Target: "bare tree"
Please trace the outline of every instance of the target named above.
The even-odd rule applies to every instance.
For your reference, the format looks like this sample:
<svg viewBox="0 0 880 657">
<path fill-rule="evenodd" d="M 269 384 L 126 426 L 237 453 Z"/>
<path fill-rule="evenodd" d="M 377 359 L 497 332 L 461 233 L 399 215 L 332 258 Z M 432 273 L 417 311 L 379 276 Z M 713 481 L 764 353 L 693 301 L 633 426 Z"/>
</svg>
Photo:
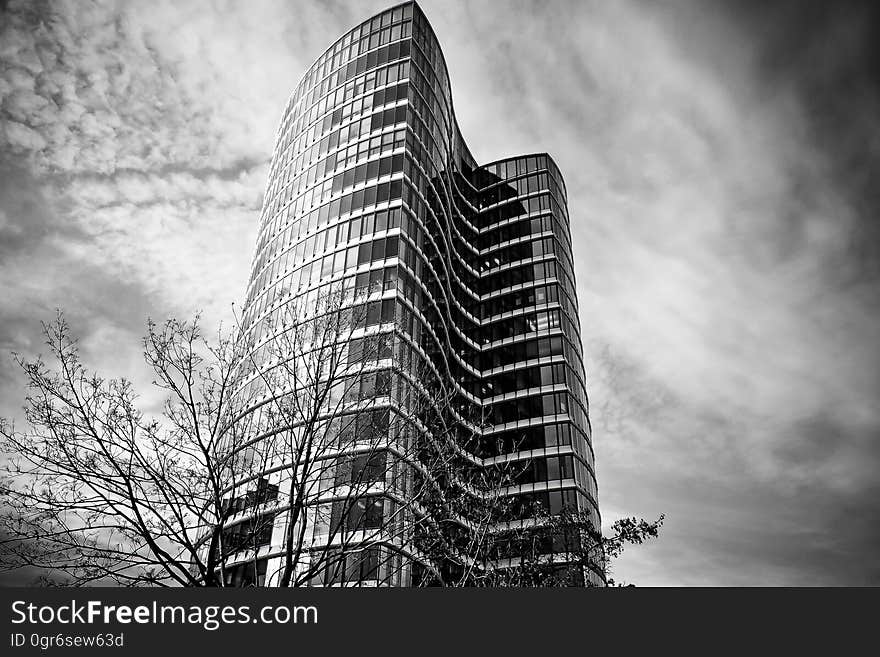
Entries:
<svg viewBox="0 0 880 657">
<path fill-rule="evenodd" d="M 609 533 L 603 534 L 590 513 L 567 505 L 553 514 L 539 503 L 525 500 L 515 492 L 517 476 L 529 466 L 531 459 L 505 462 L 498 467 L 468 464 L 466 457 L 457 454 L 450 458 L 433 458 L 431 465 L 433 477 L 444 484 L 422 493 L 418 501 L 423 505 L 434 503 L 426 520 L 430 529 L 422 534 L 420 544 L 433 567 L 415 584 L 424 586 L 477 587 L 587 586 L 603 580 L 610 572 L 612 562 L 630 545 L 638 545 L 657 536 L 664 520 L 664 515 L 652 522 L 633 517 L 620 519 L 613 523 Z M 448 464 L 449 472 L 443 472 L 440 464 Z M 608 585 L 615 585 L 614 579 L 607 579 Z"/>
<path fill-rule="evenodd" d="M 533 458 L 485 461 L 476 455 L 484 451 L 479 444 L 487 440 L 483 431 L 490 425 L 485 408 L 469 403 L 436 379 L 429 398 L 442 399 L 443 404 L 422 403 L 417 413 L 429 427 L 420 437 L 419 458 L 426 482 L 430 482 L 412 498 L 424 514 L 415 527 L 414 537 L 427 567 L 415 584 L 424 586 L 485 587 L 583 586 L 605 580 L 613 561 L 630 545 L 637 545 L 657 537 L 665 516 L 651 522 L 634 517 L 616 520 L 604 536 L 594 515 L 569 503 L 553 513 L 539 502 L 522 495 L 518 481 L 532 466 Z M 505 446 L 496 438 L 492 454 L 517 453 L 523 446 L 515 440 Z M 427 374 L 419 378 L 431 380 Z"/>
<path fill-rule="evenodd" d="M 281 566 L 271 583 L 286 587 L 308 585 L 321 580 L 324 572 L 339 569 L 350 552 L 365 550 L 381 538 L 388 541 L 387 528 L 393 526 L 392 514 L 387 513 L 384 492 L 392 462 L 388 457 L 390 416 L 385 398 L 390 395 L 391 334 L 381 330 L 393 320 L 393 306 L 374 298 L 376 290 L 353 290 L 340 285 L 298 298 L 266 322 L 263 332 L 268 336 L 250 362 L 253 380 L 264 393 L 261 405 L 247 411 L 259 417 L 254 438 L 234 447 L 260 457 L 257 471 L 277 473 L 278 488 L 273 514 L 281 520 L 280 550 L 267 551 L 281 560 Z"/>
<path fill-rule="evenodd" d="M 410 338 L 394 328 L 393 306 L 377 300 L 374 290 L 361 291 L 328 286 L 327 290 L 293 304 L 265 327 L 267 347 L 252 362 L 261 386 L 272 393 L 265 409 L 266 431 L 258 431 L 252 445 L 260 455 L 263 470 L 268 463 L 281 472 L 275 513 L 283 516 L 282 565 L 270 583 L 285 586 L 392 581 L 405 568 L 426 568 L 442 580 L 453 553 L 467 562 L 467 547 L 456 545 L 464 536 L 473 542 L 475 536 L 466 532 L 467 520 L 461 497 L 451 486 L 467 486 L 459 470 L 476 466 L 468 460 L 467 441 L 477 435 L 479 424 L 463 422 L 460 414 L 449 413 L 458 396 L 424 363 L 411 361 Z M 391 562 L 380 570 L 377 554 Z"/>
<path fill-rule="evenodd" d="M 484 548 L 489 565 L 481 579 L 474 581 L 477 586 L 551 587 L 568 586 L 589 586 L 593 579 L 588 576 L 590 571 L 604 579 L 610 572 L 611 562 L 620 556 L 628 545 L 638 545 L 657 536 L 664 520 L 664 515 L 651 522 L 636 517 L 619 519 L 612 524 L 610 533 L 605 534 L 596 526 L 590 513 L 565 506 L 559 513 L 551 514 L 541 507 L 532 511 L 533 515 L 527 523 L 509 522 L 500 526 L 492 533 Z M 613 586 L 617 583 L 609 577 L 606 584 Z"/>
<path fill-rule="evenodd" d="M 569 584 L 586 568 L 603 568 L 625 545 L 656 536 L 660 524 L 628 519 L 616 523 L 611 537 L 602 537 L 588 516 L 570 511 L 551 515 L 537 507 L 525 508 L 514 484 L 528 461 L 502 461 L 487 466 L 476 454 L 487 423 L 484 408 L 463 396 L 419 349 L 407 333 L 396 328 L 396 304 L 378 288 L 335 283 L 301 295 L 285 295 L 286 305 L 270 310 L 267 319 L 244 322 L 209 344 L 196 321 L 149 324 L 143 355 L 166 399 L 161 417 L 153 420 L 141 411 L 131 382 L 99 378 L 81 363 L 76 341 L 62 315 L 43 329 L 55 368 L 41 360 L 16 359 L 28 379 L 25 432 L 4 420 L 0 429 L 3 451 L 10 455 L 1 490 L 5 507 L 0 517 L 2 569 L 34 567 L 65 583 L 185 586 L 286 586 L 396 584 L 459 586 L 524 586 Z"/>
<path fill-rule="evenodd" d="M 2 568 L 7 570 L 26 566 L 43 570 L 58 581 L 76 585 L 111 582 L 128 585 L 216 585 L 223 564 L 222 525 L 226 514 L 222 492 L 229 486 L 237 465 L 217 449 L 223 440 L 236 441 L 247 429 L 245 422 L 231 422 L 230 393 L 236 386 L 236 365 L 246 346 L 236 337 L 223 337 L 212 347 L 203 343 L 197 323 L 170 321 L 159 327 L 150 323 L 143 353 L 155 376 L 154 384 L 167 394 L 161 421 L 148 418 L 137 407 L 137 396 L 130 382 L 123 379 L 106 380 L 88 371 L 81 361 L 77 344 L 61 312 L 53 323 L 42 326 L 56 368 L 52 369 L 40 358 L 31 361 L 15 358 L 26 376 L 29 392 L 24 410 L 29 430 L 20 433 L 11 421 L 1 421 L 2 450 L 8 455 L 2 486 L 3 510 L 0 521 L 4 536 L 0 545 Z"/>
<path fill-rule="evenodd" d="M 151 419 L 138 409 L 136 392 L 127 380 L 104 380 L 83 366 L 76 343 L 62 314 L 44 329 L 54 368 L 42 361 L 17 359 L 28 380 L 25 432 L 5 420 L 1 426 L 2 448 L 9 456 L 2 488 L 5 509 L 0 516 L 2 569 L 33 567 L 48 573 L 54 581 L 78 585 L 102 583 L 204 586 L 255 584 L 294 586 L 348 582 L 352 564 L 364 559 L 364 579 L 376 580 L 377 546 L 387 546 L 386 554 L 406 554 L 384 569 L 386 581 L 411 560 L 413 527 L 425 514 L 413 512 L 430 476 L 416 481 L 414 427 L 420 413 L 391 413 L 390 359 L 393 341 L 393 303 L 382 303 L 381 290 L 328 287 L 297 299 L 256 326 L 239 326 L 212 346 L 203 339 L 197 322 L 150 325 L 143 352 L 159 387 L 167 396 L 161 418 Z M 280 567 L 266 579 L 267 559 L 280 561 Z"/>
</svg>

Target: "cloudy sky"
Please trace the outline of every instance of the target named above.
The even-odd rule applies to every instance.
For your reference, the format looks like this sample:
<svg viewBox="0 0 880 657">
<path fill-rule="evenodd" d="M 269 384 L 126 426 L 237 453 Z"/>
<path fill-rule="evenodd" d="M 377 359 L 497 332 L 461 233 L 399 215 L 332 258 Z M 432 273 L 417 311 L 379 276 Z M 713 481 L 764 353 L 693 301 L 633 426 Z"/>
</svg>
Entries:
<svg viewBox="0 0 880 657">
<path fill-rule="evenodd" d="M 421 4 L 445 48 L 461 131 L 479 161 L 546 150 L 557 160 L 568 184 L 600 494 L 605 522 L 627 515 L 668 516 L 660 540 L 632 550 L 616 566 L 615 577 L 642 585 L 880 585 L 880 166 L 880 67 L 870 5 L 737 2 L 532 2 L 424 0 Z M 244 292 L 273 136 L 287 96 L 311 61 L 342 32 L 387 6 L 385 2 L 11 2 L 0 2 L 0 412 L 16 416 L 24 394 L 8 353 L 41 352 L 39 323 L 63 307 L 81 339 L 88 362 L 106 375 L 130 377 L 142 386 L 145 406 L 154 405 L 138 348 L 147 318 L 186 317 L 201 309 L 209 327 L 226 320 Z"/>
</svg>

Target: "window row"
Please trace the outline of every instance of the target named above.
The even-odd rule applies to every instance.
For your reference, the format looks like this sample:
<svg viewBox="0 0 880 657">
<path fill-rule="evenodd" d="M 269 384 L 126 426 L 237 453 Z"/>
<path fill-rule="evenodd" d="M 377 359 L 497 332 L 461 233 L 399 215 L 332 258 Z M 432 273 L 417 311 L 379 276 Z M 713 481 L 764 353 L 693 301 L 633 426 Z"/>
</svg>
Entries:
<svg viewBox="0 0 880 657">
<path fill-rule="evenodd" d="M 372 408 L 333 417 L 328 428 L 327 435 L 335 438 L 340 448 L 344 449 L 358 443 L 368 445 L 372 445 L 388 435 L 390 423 L 390 412 L 388 408 Z M 337 474 L 334 472 L 334 480 Z M 382 385 L 386 385 L 383 380 Z"/>
<path fill-rule="evenodd" d="M 361 117 L 365 113 L 370 113 L 373 108 L 380 109 L 384 104 L 407 98 L 408 83 L 404 82 L 397 85 L 388 87 L 349 102 L 324 117 L 324 123 L 329 126 L 320 125 L 322 131 L 314 133 L 314 138 L 304 135 L 298 136 L 295 147 L 289 148 L 289 137 L 282 137 L 277 146 L 269 176 L 274 186 L 269 189 L 270 194 L 276 193 L 278 187 L 285 184 L 295 177 L 308 175 L 310 183 L 321 177 L 325 171 L 332 170 L 336 163 L 336 154 L 332 154 L 332 164 L 328 167 L 322 158 L 313 164 L 310 155 L 303 152 L 305 147 L 341 123 L 348 123 L 334 133 L 336 146 L 341 147 L 359 138 L 362 134 L 362 129 L 367 130 L 370 124 L 369 117 Z M 383 68 L 365 76 L 364 86 L 370 90 L 375 87 L 377 78 L 381 78 L 387 83 L 388 74 Z M 374 103 L 381 98 L 382 103 Z M 348 124 L 349 119 L 355 120 Z M 314 168 L 316 173 L 310 172 Z"/>
<path fill-rule="evenodd" d="M 340 486 L 358 486 L 372 483 L 383 482 L 386 478 L 389 453 L 381 450 L 352 455 L 348 454 L 338 457 L 335 467 L 335 485 Z"/>
<path fill-rule="evenodd" d="M 578 492 L 572 489 L 557 491 L 541 491 L 519 494 L 513 498 L 508 508 L 504 509 L 504 520 L 514 520 L 532 517 L 543 514 L 558 515 L 565 509 L 574 511 L 578 510 Z"/>
<path fill-rule="evenodd" d="M 353 328 L 364 328 L 394 321 L 394 299 L 383 299 L 357 305 L 344 311 L 351 316 L 351 324 Z M 248 320 L 249 329 L 253 331 L 255 343 L 260 343 L 264 338 L 271 338 L 275 319 L 271 314 L 266 319 L 272 321 L 254 321 L 260 315 L 256 312 L 253 317 Z M 266 362 L 272 354 L 271 349 L 275 346 L 271 339 L 254 350 L 254 356 L 251 360 L 259 363 Z M 380 281 L 383 270 L 379 269 L 370 272 L 361 272 L 369 275 L 364 277 L 365 280 L 375 274 Z M 345 279 L 345 284 L 353 286 L 358 277 L 354 276 Z M 393 271 L 393 267 L 384 271 Z M 393 287 L 393 282 L 389 284 Z"/>
<path fill-rule="evenodd" d="M 338 500 L 332 503 L 332 512 L 330 533 L 338 533 L 342 528 L 346 531 L 354 531 L 370 529 L 378 529 L 382 527 L 384 515 L 385 498 L 380 496 L 369 496 L 353 499 Z"/>
<path fill-rule="evenodd" d="M 351 365 L 376 361 L 391 358 L 392 354 L 393 342 L 389 334 L 380 333 L 349 340 L 347 344 L 347 364 Z"/>
<path fill-rule="evenodd" d="M 286 167 L 278 174 L 270 174 L 271 183 L 266 195 L 266 206 L 271 207 L 285 204 L 326 177 L 351 165 L 355 164 L 358 159 L 372 157 L 393 145 L 398 140 L 397 148 L 403 145 L 404 135 L 399 135 L 399 141 L 395 135 L 376 135 L 367 139 L 371 131 L 372 119 L 368 117 L 362 121 L 357 121 L 333 133 L 334 137 L 338 136 L 342 138 L 334 147 L 338 145 L 340 150 L 332 153 L 312 164 L 300 172 L 296 172 L 294 164 Z M 349 152 L 345 145 L 350 145 L 352 158 L 348 157 Z M 384 118 L 384 112 L 379 112 L 376 116 Z"/>
<path fill-rule="evenodd" d="M 255 550 L 271 543 L 275 517 L 275 514 L 259 514 L 240 522 L 223 528 L 222 535 L 223 552 L 227 555 L 240 550 L 249 549 Z"/>
<path fill-rule="evenodd" d="M 316 185 L 297 195 L 287 191 L 272 198 L 264 208 L 264 216 L 271 217 L 277 216 L 282 209 L 287 206 L 287 216 L 300 214 L 326 201 L 330 196 L 332 189 L 332 182 L 325 179 L 321 185 Z M 346 157 L 344 163 L 339 166 L 345 167 L 354 164 L 358 161 L 386 153 L 390 153 L 403 147 L 405 130 L 402 129 L 394 132 L 387 132 L 359 142 L 346 149 Z M 337 165 L 342 161 L 337 160 Z"/>
<path fill-rule="evenodd" d="M 475 219 L 475 223 L 481 228 L 495 225 L 501 222 L 505 222 L 537 212 L 545 212 L 553 209 L 553 197 L 546 193 L 542 193 L 531 197 L 518 199 L 479 213 Z"/>
<path fill-rule="evenodd" d="M 320 286 L 309 289 L 311 279 L 307 280 L 301 278 L 301 271 L 307 271 L 317 282 L 323 262 L 317 261 L 304 269 L 295 271 L 278 281 L 254 301 L 249 301 L 243 320 L 244 326 L 250 327 L 256 318 L 262 315 L 264 310 L 283 298 L 287 301 L 295 301 L 303 307 L 315 307 L 319 299 L 325 299 L 331 290 L 341 289 L 344 294 L 344 303 L 350 303 L 366 294 L 370 294 L 396 288 L 397 268 L 393 266 L 383 269 L 375 269 L 350 275 L 341 280 L 330 281 Z M 293 285 L 295 275 L 298 284 Z M 278 308 L 282 312 L 288 312 L 283 308 Z M 293 292 L 307 288 L 307 291 Z M 315 265 L 313 272 L 311 266 Z"/>
<path fill-rule="evenodd" d="M 529 367 L 501 373 L 475 382 L 472 393 L 481 397 L 490 397 L 498 395 L 536 387 L 560 384 L 565 384 L 567 380 L 566 373 L 567 366 L 563 363 Z"/>
<path fill-rule="evenodd" d="M 567 345 L 563 336 L 556 335 L 551 337 L 543 337 L 536 339 L 531 339 L 501 346 L 477 353 L 472 364 L 478 369 L 486 370 L 538 358 L 542 358 L 560 355 L 571 356 L 570 352 L 566 349 Z"/>
<path fill-rule="evenodd" d="M 557 283 L 540 285 L 515 291 L 480 302 L 471 301 L 468 305 L 468 310 L 478 318 L 485 319 L 504 313 L 541 304 L 554 303 L 559 301 L 559 287 Z"/>
<path fill-rule="evenodd" d="M 312 248 L 307 245 L 302 247 L 302 253 L 316 254 L 328 249 L 373 233 L 397 227 L 400 223 L 401 208 L 397 207 L 359 216 L 330 227 L 310 237 L 312 241 Z M 256 257 L 252 266 L 251 280 L 255 279 L 260 270 L 278 254 L 294 243 L 301 237 L 316 229 L 338 218 L 330 215 L 330 204 L 325 204 L 319 208 L 286 224 L 278 224 L 276 232 L 266 241 L 264 250 Z M 315 250 L 317 244 L 324 244 L 322 248 Z M 384 158 L 392 167 L 391 158 Z M 262 281 L 271 280 L 271 275 Z M 301 255 L 300 259 L 308 259 Z"/>
<path fill-rule="evenodd" d="M 483 208 L 521 196 L 532 195 L 540 191 L 549 189 L 549 177 L 547 173 L 540 173 L 508 182 L 485 190 L 480 193 L 480 207 Z"/>
<path fill-rule="evenodd" d="M 551 231 L 561 238 L 567 238 L 567 230 L 549 213 L 543 216 L 531 218 L 525 216 L 520 220 L 500 226 L 483 233 L 478 236 L 476 245 L 480 250 L 484 250 L 507 241 L 527 236 Z"/>
<path fill-rule="evenodd" d="M 332 71 L 338 69 L 346 62 L 375 48 L 395 40 L 408 37 L 410 32 L 412 7 L 409 5 L 398 7 L 372 19 L 355 28 L 341 38 L 316 61 L 305 75 L 294 95 L 292 105 L 305 96 L 307 100 L 317 97 L 339 83 L 339 78 L 336 74 L 330 75 Z"/>
<path fill-rule="evenodd" d="M 264 558 L 256 560 L 249 559 L 245 562 L 229 567 L 224 568 L 224 584 L 228 587 L 260 587 L 264 586 L 267 569 L 268 559 Z"/>
<path fill-rule="evenodd" d="M 488 418 L 490 422 L 496 425 L 528 419 L 556 415 L 567 415 L 571 406 L 568 393 L 550 393 L 542 395 L 537 395 L 498 402 L 490 405 Z"/>
<path fill-rule="evenodd" d="M 360 136 L 362 122 L 365 127 L 370 124 L 363 122 L 361 115 L 368 114 L 373 110 L 380 110 L 386 103 L 393 104 L 400 99 L 406 99 L 408 86 L 406 82 L 394 85 L 400 77 L 400 64 L 395 64 L 390 67 L 373 71 L 355 81 L 354 99 L 337 106 L 320 121 L 301 134 L 292 132 L 280 140 L 273 167 L 286 166 L 280 178 L 285 181 L 289 179 L 291 171 L 297 172 L 302 162 L 298 155 L 307 146 L 320 139 L 325 138 L 332 141 L 331 149 L 336 146 L 340 146 Z M 300 134 L 296 138 L 295 146 L 288 152 L 291 135 Z M 344 123 L 348 124 L 330 134 L 330 130 Z M 378 87 L 380 91 L 369 93 Z M 270 174 L 274 176 L 274 167 Z M 391 86 L 383 87 L 391 82 Z"/>
<path fill-rule="evenodd" d="M 351 550 L 346 552 L 337 548 L 330 548 L 327 554 L 321 557 L 327 565 L 313 578 L 311 585 L 319 585 L 328 587 L 341 584 L 352 585 L 367 583 L 376 583 L 380 577 L 380 560 L 383 553 L 377 546 Z"/>
<path fill-rule="evenodd" d="M 476 445 L 475 455 L 482 458 L 494 457 L 503 454 L 568 445 L 584 438 L 578 429 L 574 427 L 569 421 L 559 423 L 525 427 L 503 432 L 499 432 L 480 437 Z"/>
<path fill-rule="evenodd" d="M 257 481 L 256 488 L 237 496 L 223 499 L 223 510 L 224 516 L 230 516 L 242 511 L 259 505 L 277 499 L 279 489 L 278 485 L 272 484 L 264 477 L 260 477 Z"/>
<path fill-rule="evenodd" d="M 518 485 L 568 479 L 574 479 L 574 460 L 572 456 L 552 456 L 531 458 L 523 462 L 516 462 L 508 463 L 505 468 L 511 485 Z"/>
<path fill-rule="evenodd" d="M 253 295 L 256 299 L 259 292 L 269 286 L 277 279 L 283 279 L 283 283 L 274 284 L 276 298 L 282 294 L 282 289 L 289 293 L 304 288 L 321 279 L 348 269 L 376 261 L 397 256 L 400 239 L 398 235 L 378 239 L 335 251 L 336 241 L 342 233 L 338 231 L 331 242 L 329 232 L 319 234 L 325 241 L 308 239 L 289 249 L 279 257 L 259 276 L 253 289 Z M 322 258 L 312 260 L 317 254 L 332 251 Z M 300 266 L 302 262 L 308 263 Z"/>
<path fill-rule="evenodd" d="M 343 190 L 369 182 L 402 171 L 403 167 L 403 153 L 375 160 L 369 161 L 335 175 L 331 180 L 331 192 L 335 195 Z"/>
<path fill-rule="evenodd" d="M 372 109 L 373 96 L 370 92 L 374 89 L 406 80 L 409 75 L 409 60 L 404 60 L 367 74 L 340 89 L 320 103 L 321 113 L 328 112 L 332 122 L 332 112 L 341 108 L 340 119 L 347 109 L 347 105 L 351 100 L 351 117 Z M 284 140 L 278 150 L 277 156 L 282 160 L 295 160 L 305 166 L 307 162 L 314 161 L 330 150 L 330 141 L 331 135 L 321 136 L 324 125 L 323 119 L 302 132 L 292 132 L 290 145 Z M 364 121 L 369 121 L 369 116 L 361 120 L 360 134 L 364 133 Z M 363 99 L 353 100 L 357 94 L 367 94 Z"/>
<path fill-rule="evenodd" d="M 349 61 L 345 67 L 339 71 L 339 76 L 336 81 L 337 90 L 341 86 L 346 92 L 350 91 L 353 84 L 352 78 L 372 69 L 398 59 L 408 58 L 410 54 L 410 44 L 408 40 L 395 42 L 362 55 Z M 358 95 L 355 90 L 354 95 Z"/>
<path fill-rule="evenodd" d="M 478 187 L 486 187 L 501 180 L 506 180 L 548 168 L 548 158 L 543 155 L 512 159 L 482 167 L 475 172 L 475 181 Z"/>
<path fill-rule="evenodd" d="M 371 94 L 369 92 L 376 88 L 376 81 L 377 77 L 384 77 L 385 83 L 388 84 L 388 74 L 378 76 L 378 71 L 367 75 L 363 79 L 363 88 L 357 91 L 356 96 L 363 92 L 368 93 L 363 97 L 346 103 L 325 116 L 318 137 L 322 137 L 332 129 L 353 119 L 354 120 L 328 136 L 333 146 L 342 146 L 350 141 L 358 138 L 360 134 L 360 119 L 362 114 L 369 113 L 371 109 L 380 110 L 385 104 L 394 104 L 399 100 L 405 100 L 408 96 L 408 84 L 405 82 L 381 88 Z"/>
<path fill-rule="evenodd" d="M 513 267 L 500 272 L 489 274 L 480 278 L 479 288 L 475 291 L 480 294 L 486 294 L 498 290 L 534 281 L 556 278 L 558 270 L 556 261 L 551 260 L 532 264 L 528 263 L 522 266 Z"/>
<path fill-rule="evenodd" d="M 561 312 L 557 310 L 545 310 L 500 320 L 486 326 L 479 326 L 465 330 L 465 334 L 477 343 L 485 344 L 518 335 L 543 331 L 549 331 L 559 328 L 561 324 Z"/>
<path fill-rule="evenodd" d="M 555 253 L 555 237 L 546 237 L 540 239 L 513 244 L 497 250 L 481 259 L 479 270 L 482 272 L 514 262 L 532 258 L 536 258 Z"/>
</svg>

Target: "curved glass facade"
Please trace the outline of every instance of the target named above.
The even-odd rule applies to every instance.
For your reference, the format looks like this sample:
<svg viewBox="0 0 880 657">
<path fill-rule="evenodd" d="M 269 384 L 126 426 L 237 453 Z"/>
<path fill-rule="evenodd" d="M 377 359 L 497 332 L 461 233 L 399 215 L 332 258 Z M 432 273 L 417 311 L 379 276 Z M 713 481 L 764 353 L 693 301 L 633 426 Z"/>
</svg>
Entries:
<svg viewBox="0 0 880 657">
<path fill-rule="evenodd" d="M 340 38 L 310 68 L 290 98 L 278 128 L 242 321 L 255 339 L 255 370 L 261 368 L 260 348 L 268 322 L 293 300 L 316 299 L 333 284 L 365 291 L 368 309 L 362 331 L 387 334 L 394 342 L 378 373 L 390 381 L 387 396 L 376 402 L 393 413 L 412 384 L 411 373 L 430 372 L 456 391 L 455 410 L 482 415 L 478 440 L 469 448 L 471 461 L 486 468 L 502 462 L 522 464 L 503 492 L 516 497 L 520 516 L 527 519 L 537 503 L 554 514 L 565 506 L 589 514 L 600 527 L 565 185 L 557 166 L 547 154 L 519 156 L 480 166 L 473 159 L 456 125 L 447 69 L 434 32 L 416 3 L 402 4 L 369 19 Z M 410 586 L 423 576 L 412 554 L 381 560 L 377 583 Z M 267 564 L 256 579 L 274 571 L 272 528 L 265 534 Z M 605 579 L 600 566 L 585 571 L 586 583 L 601 585 Z M 390 541 L 378 547 L 390 556 L 396 546 Z M 254 372 L 251 386 L 259 386 L 259 372 Z M 393 504 L 392 495 L 378 504 Z"/>
</svg>

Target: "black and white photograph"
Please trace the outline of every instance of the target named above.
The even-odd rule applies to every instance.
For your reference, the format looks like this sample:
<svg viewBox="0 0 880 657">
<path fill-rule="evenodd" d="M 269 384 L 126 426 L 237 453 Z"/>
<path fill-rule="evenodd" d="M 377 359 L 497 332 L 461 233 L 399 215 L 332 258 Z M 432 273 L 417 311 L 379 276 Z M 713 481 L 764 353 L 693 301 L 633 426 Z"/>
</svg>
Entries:
<svg viewBox="0 0 880 657">
<path fill-rule="evenodd" d="M 619 589 L 834 589 L 880 586 L 880 8 L 871 2 L 672 0 L 422 0 L 387 6 L 378 0 L 1 1 L 0 12 L 0 586 L 12 590 L 225 589 L 304 589 L 297 595 L 380 596 L 341 589 L 433 588 L 532 589 L 607 589 L 588 599 L 597 604 Z M 11 622 L 45 623 L 43 616 L 20 605 Z M 13 649 L 39 636 L 11 626 Z"/>
</svg>

